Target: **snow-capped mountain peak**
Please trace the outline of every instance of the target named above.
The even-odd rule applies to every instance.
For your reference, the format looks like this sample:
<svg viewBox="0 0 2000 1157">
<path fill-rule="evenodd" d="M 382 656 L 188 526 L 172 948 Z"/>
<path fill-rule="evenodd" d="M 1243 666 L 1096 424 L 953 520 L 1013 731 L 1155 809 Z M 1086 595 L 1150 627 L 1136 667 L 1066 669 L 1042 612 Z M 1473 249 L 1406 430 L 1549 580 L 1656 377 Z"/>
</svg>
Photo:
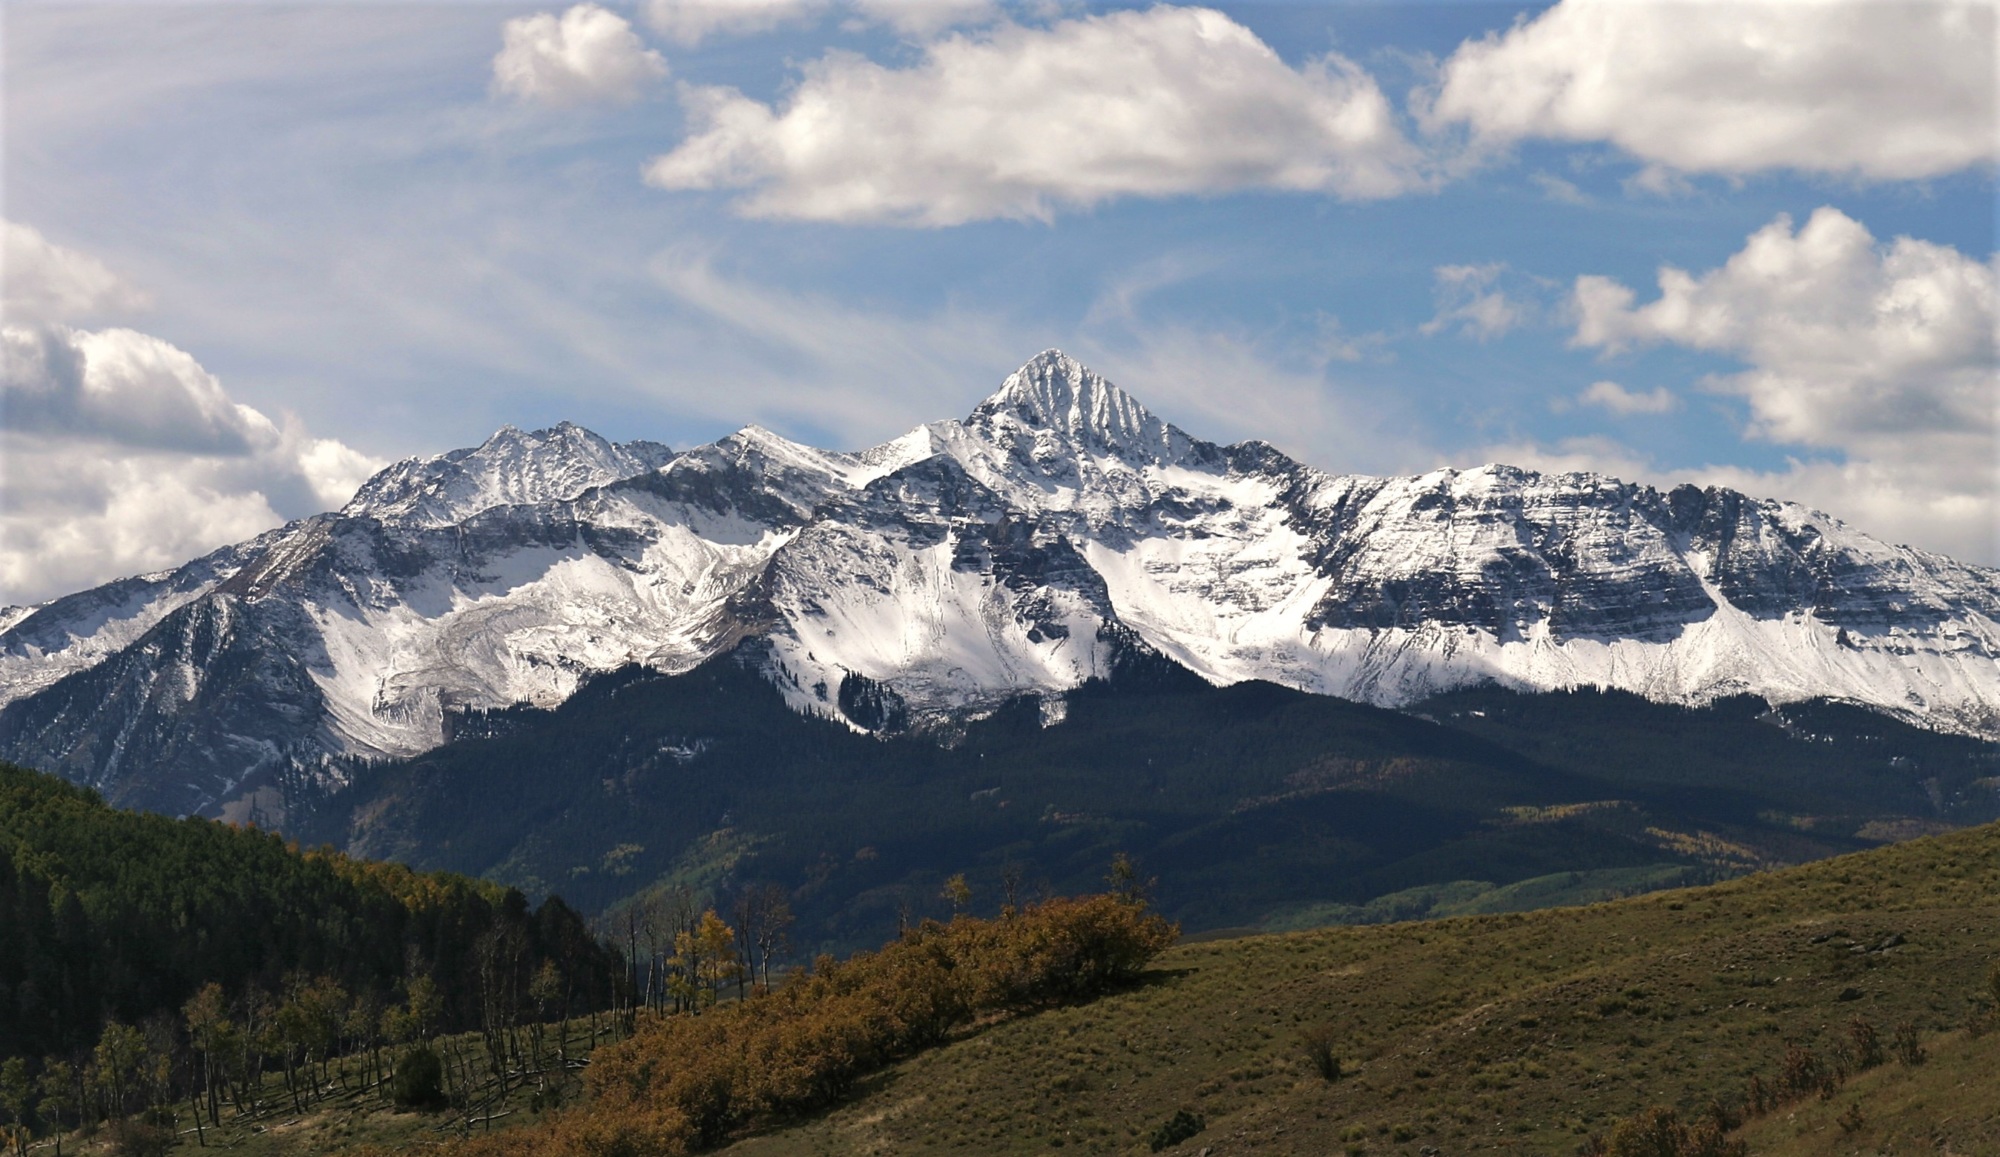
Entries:
<svg viewBox="0 0 2000 1157">
<path fill-rule="evenodd" d="M 328 776 L 331 756 L 406 756 L 448 740 L 460 711 L 561 702 L 592 676 L 634 663 L 679 673 L 754 639 L 754 659 L 795 706 L 877 731 L 952 725 L 1024 694 L 1050 702 L 1143 649 L 1220 684 L 1255 679 L 1396 707 L 1482 681 L 1529 689 L 1614 687 L 1681 704 L 1749 693 L 1775 701 L 1837 697 L 1930 725 L 2000 737 L 2000 572 L 1878 542 L 1824 515 L 1719 488 L 1660 490 L 1591 474 L 1545 475 L 1498 465 L 1397 479 L 1327 474 L 1257 442 L 1224 447 L 1193 439 L 1072 358 L 1052 349 L 1025 364 L 963 421 L 941 420 L 859 453 L 825 452 L 753 426 L 677 455 L 654 443 L 615 444 L 570 423 L 528 433 L 508 426 L 477 447 L 396 463 L 369 481 L 350 504 L 163 573 L 115 582 L 0 621 L 0 754 L 165 810 L 211 810 L 278 775 Z"/>
<path fill-rule="evenodd" d="M 1085 451 L 1106 452 L 1134 463 L 1175 461 L 1190 445 L 1189 436 L 1159 418 L 1129 394 L 1058 349 L 1045 350 L 1007 378 L 1000 389 L 977 406 L 964 425 L 1005 446 L 1020 441 L 1020 431 L 1059 435 Z"/>
</svg>

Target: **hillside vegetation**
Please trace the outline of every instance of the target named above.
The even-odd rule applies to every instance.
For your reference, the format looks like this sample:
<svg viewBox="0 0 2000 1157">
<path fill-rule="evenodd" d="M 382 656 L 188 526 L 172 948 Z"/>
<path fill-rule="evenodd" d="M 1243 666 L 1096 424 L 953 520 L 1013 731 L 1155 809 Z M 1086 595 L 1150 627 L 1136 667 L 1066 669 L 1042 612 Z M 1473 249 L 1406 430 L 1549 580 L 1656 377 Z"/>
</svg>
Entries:
<svg viewBox="0 0 2000 1157">
<path fill-rule="evenodd" d="M 509 1085 L 480 1092 L 479 1054 L 505 1038 L 442 1040 L 450 1104 L 430 1113 L 397 1113 L 366 1056 L 320 1069 L 323 1100 L 300 1107 L 289 1069 L 245 1110 L 212 1121 L 209 1143 L 296 1156 L 364 1147 L 443 1143 L 457 1157 L 535 1153 L 641 1157 L 722 1150 L 741 1157 L 941 1153 L 1436 1154 L 1484 1151 L 1641 1157 L 2000 1151 L 2000 824 L 1782 870 L 1586 907 L 1171 943 L 1174 930 L 1137 901 L 1129 861 L 1114 866 L 1114 894 L 1025 904 L 991 920 L 919 921 L 881 950 L 814 966 L 742 1000 L 722 1000 L 723 971 L 706 997 L 631 1015 L 627 1028 L 573 1046 L 567 1023 L 549 1043 L 534 1033 Z"/>
<path fill-rule="evenodd" d="M 990 921 L 962 917 L 917 925 L 880 950 L 837 961 L 825 957 L 775 991 L 758 992 L 734 1003 L 692 1008 L 676 1015 L 642 1015 L 631 1038 L 596 1049 L 587 1074 L 588 1101 L 529 1126 L 465 1138 L 451 1151 L 459 1157 L 496 1157 L 550 1153 L 586 1153 L 617 1157 L 665 1157 L 708 1150 L 747 1129 L 783 1123 L 842 1101 L 862 1081 L 898 1059 L 941 1044 L 971 1027 L 1081 1001 L 1131 983 L 1177 932 L 1128 893 L 1034 903 Z"/>
<path fill-rule="evenodd" d="M 1813 1092 L 1747 1124 L 1753 1152 L 2000 1152 L 2000 1035 L 1964 1032 L 1982 1013 L 2000 946 L 2000 825 L 1985 827 L 1723 883 L 1589 907 L 1189 943 L 1164 952 L 1141 987 L 1002 1025 L 909 1060 L 871 1083 L 866 1096 L 817 1119 L 742 1140 L 728 1151 L 741 1157 L 819 1154 L 1094 1153 L 1196 1152 L 1285 1154 L 1514 1152 L 1568 1154 L 1641 1111 L 1664 1106 L 1695 1122 L 1717 1105 L 1740 1114 L 1754 1086 L 1783 1090 L 1788 1063 L 1855 1070 L 1824 1103 Z M 1850 1053 L 1857 1020 L 1873 1030 L 1889 1055 L 1866 1072 Z M 1930 1063 L 1913 1067 L 1892 1056 L 1899 1031 L 1920 1043 Z M 1858 1105 L 1854 1131 L 1836 1120 Z"/>
<path fill-rule="evenodd" d="M 1953 1153 L 1967 1155 L 2000 1153 L 2000 1098 L 1994 1086 L 2000 1072 L 2000 1034 L 1955 1032 L 1926 1040 L 1927 1060 L 1921 1065 L 1888 1064 L 1857 1075 L 1828 1098 L 1811 1097 L 1749 1123 L 1737 1135 L 1758 1157 L 1806 1157 L 1823 1154 L 1878 1153 Z"/>
<path fill-rule="evenodd" d="M 1275 929 L 1578 903 L 1824 857 L 2000 816 L 2000 744 L 1925 732 L 1857 708 L 1731 700 L 1701 710 L 1654 704 L 1629 694 L 1464 692 L 1419 707 L 1427 719 L 1256 682 L 1217 688 L 1164 661 L 1141 658 L 1050 705 L 1024 699 L 952 736 L 874 737 L 791 711 L 745 656 L 721 658 L 678 677 L 631 670 L 596 680 L 555 711 L 520 709 L 457 719 L 458 740 L 412 761 L 356 769 L 353 786 L 299 821 L 295 834 L 367 856 L 490 877 L 529 892 L 556 891 L 594 912 L 663 881 L 721 894 L 760 884 L 787 891 L 801 950 L 844 953 L 881 944 L 907 919 L 948 914 L 937 897 L 947 876 L 966 873 L 978 913 L 997 912 L 1012 878 L 1025 896 L 1094 891 L 1113 853 L 1129 852 L 1156 881 L 1155 907 L 1190 930 Z"/>
<path fill-rule="evenodd" d="M 294 1102 L 316 1095 L 299 1073 L 346 1053 L 476 1027 L 489 1035 L 552 1008 L 578 1013 L 606 1005 L 622 971 L 574 912 L 554 897 L 534 909 L 520 892 L 483 881 L 296 848 L 276 835 L 202 819 L 177 819 L 110 808 L 94 793 L 26 769 L 0 763 L 0 1061 L 10 1064 L 0 1085 L 36 1080 L 50 1093 L 2 1106 L 11 1122 L 37 1116 L 41 1128 L 111 1118 L 204 1093 L 211 1118 L 225 1099 L 247 1109 L 265 1072 L 282 1069 Z M 29 1099 L 50 1107 L 38 1115 L 27 1112 Z"/>
</svg>

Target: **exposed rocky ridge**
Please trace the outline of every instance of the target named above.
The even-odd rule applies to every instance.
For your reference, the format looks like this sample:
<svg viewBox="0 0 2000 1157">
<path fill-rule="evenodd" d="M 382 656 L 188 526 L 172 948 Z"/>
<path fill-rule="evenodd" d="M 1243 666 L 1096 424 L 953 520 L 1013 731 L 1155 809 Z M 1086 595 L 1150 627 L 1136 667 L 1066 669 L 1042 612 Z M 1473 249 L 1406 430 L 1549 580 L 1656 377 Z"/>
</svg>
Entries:
<svg viewBox="0 0 2000 1157">
<path fill-rule="evenodd" d="M 1221 684 L 1257 678 L 1391 706 L 1487 680 L 1527 689 L 1606 685 L 1682 703 L 1749 691 L 1777 701 L 1832 696 L 1930 725 L 2000 736 L 2000 572 L 1878 542 L 1807 508 L 1713 488 L 1660 490 L 1587 474 L 1543 475 L 1498 465 L 1394 479 L 1325 474 L 1258 442 L 1223 447 L 1188 436 L 1073 360 L 1051 350 L 1028 363 L 964 421 L 937 422 L 859 454 L 818 451 L 754 427 L 677 455 L 653 443 L 613 444 L 577 427 L 501 432 L 480 447 L 388 467 L 339 512 L 304 520 L 168 573 L 121 581 L 33 609 L 0 634 L 0 753 L 165 810 L 213 810 L 270 767 L 337 769 L 336 757 L 406 756 L 443 742 L 452 711 L 562 702 L 587 677 L 633 663 L 679 672 L 755 636 L 769 674 L 796 708 L 836 715 L 869 731 L 949 725 L 1023 694 L 1053 698 L 1141 647 Z"/>
<path fill-rule="evenodd" d="M 493 506 L 531 504 L 572 497 L 585 489 L 659 468 L 674 456 L 663 444 L 641 441 L 616 445 L 573 423 L 563 422 L 552 428 L 528 433 L 507 425 L 480 446 L 392 464 L 367 481 L 340 513 L 347 516 L 366 515 L 386 523 L 413 526 L 449 526 Z"/>
</svg>

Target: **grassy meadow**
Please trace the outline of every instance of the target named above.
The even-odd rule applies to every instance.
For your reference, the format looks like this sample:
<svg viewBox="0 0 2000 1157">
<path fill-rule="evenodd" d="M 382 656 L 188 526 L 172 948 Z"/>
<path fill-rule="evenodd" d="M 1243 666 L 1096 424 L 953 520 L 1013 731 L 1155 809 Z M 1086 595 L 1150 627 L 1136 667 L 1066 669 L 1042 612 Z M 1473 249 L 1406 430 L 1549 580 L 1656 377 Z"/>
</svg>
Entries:
<svg viewBox="0 0 2000 1157">
<path fill-rule="evenodd" d="M 1759 1153 L 1939 1152 L 1930 1135 L 1960 1138 L 1953 1153 L 1999 1153 L 2000 1036 L 1963 1033 L 2000 955 L 2000 826 L 1992 825 L 1773 873 L 1582 908 L 1313 931 L 1184 944 L 1159 957 L 1147 983 L 1126 992 L 994 1027 L 907 1061 L 872 1080 L 865 1095 L 822 1116 L 740 1141 L 727 1151 L 742 1157 L 824 1154 L 1146 1153 L 1164 1123 L 1184 1109 L 1206 1127 L 1165 1152 L 1450 1154 L 1478 1150 L 1573 1154 L 1589 1136 L 1648 1106 L 1670 1105 L 1692 1119 L 1716 1099 L 1740 1105 L 1752 1076 L 1774 1082 L 1790 1045 L 1830 1058 L 1857 1018 L 1876 1026 L 1884 1038 L 1909 1021 L 1933 1059 L 1915 1068 L 1894 1060 L 1843 1083 L 1829 1102 L 1811 1098 L 1752 1121 L 1740 1134 Z M 1312 1068 L 1302 1039 L 1326 1031 L 1347 1075 L 1329 1083 Z M 1861 1106 L 1861 1130 L 1846 1133 L 1833 1121 L 1853 1103 Z"/>
</svg>

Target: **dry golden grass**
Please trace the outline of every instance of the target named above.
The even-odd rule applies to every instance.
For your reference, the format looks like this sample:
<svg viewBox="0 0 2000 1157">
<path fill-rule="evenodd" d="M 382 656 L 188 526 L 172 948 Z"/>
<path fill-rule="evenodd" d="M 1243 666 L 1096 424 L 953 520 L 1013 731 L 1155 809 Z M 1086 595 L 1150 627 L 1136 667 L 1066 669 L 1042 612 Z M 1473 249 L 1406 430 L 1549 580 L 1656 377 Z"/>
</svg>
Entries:
<svg viewBox="0 0 2000 1157">
<path fill-rule="evenodd" d="M 1738 1134 L 1759 1157 L 1853 1157 L 1882 1154 L 1952 1154 L 1961 1157 L 2000 1153 L 2000 1036 L 1990 1032 L 1976 1039 L 1961 1031 L 1936 1036 L 1926 1042 L 1930 1060 L 1914 1067 L 1893 1063 L 1854 1077 L 1827 1100 L 1811 1099 L 1751 1123 Z"/>
</svg>

